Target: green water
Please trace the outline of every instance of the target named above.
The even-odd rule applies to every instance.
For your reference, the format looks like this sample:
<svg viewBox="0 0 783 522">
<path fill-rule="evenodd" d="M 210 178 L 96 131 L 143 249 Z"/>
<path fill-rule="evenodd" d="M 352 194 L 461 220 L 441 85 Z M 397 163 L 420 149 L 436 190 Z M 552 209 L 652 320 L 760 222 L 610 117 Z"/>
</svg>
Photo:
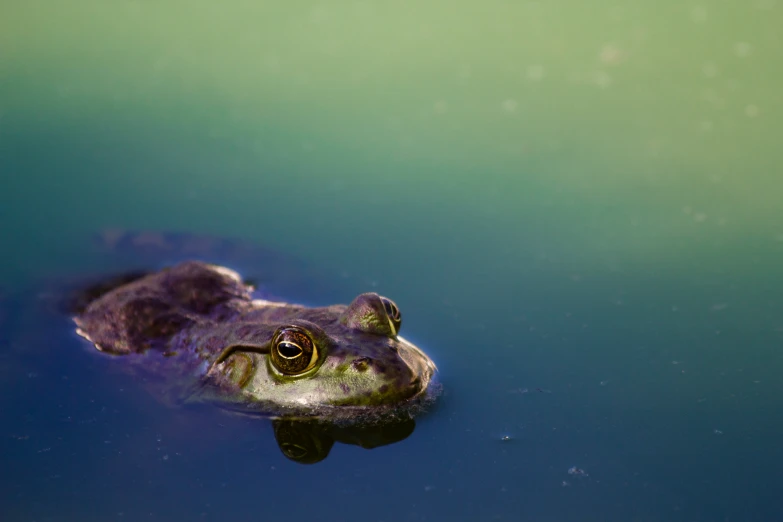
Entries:
<svg viewBox="0 0 783 522">
<path fill-rule="evenodd" d="M 451 489 L 477 492 L 463 516 L 477 519 L 482 500 L 496 502 L 493 517 L 516 519 L 517 506 L 494 498 L 518 480 L 492 468 L 499 457 L 524 468 L 519 456 L 496 457 L 481 445 L 509 430 L 517 437 L 537 417 L 539 430 L 561 430 L 563 446 L 578 445 L 586 456 L 592 441 L 578 434 L 592 425 L 606 464 L 613 459 L 610 448 L 625 445 L 611 476 L 638 486 L 637 510 L 614 510 L 621 486 L 575 501 L 566 513 L 537 503 L 530 520 L 576 519 L 583 507 L 588 519 L 767 520 L 780 508 L 755 468 L 779 461 L 781 361 L 783 226 L 783 5 L 775 0 L 658 2 L 472 2 L 85 2 L 6 2 L 0 9 L 0 237 L 4 284 L 82 265 L 76 240 L 101 227 L 149 228 L 235 236 L 294 254 L 345 280 L 347 298 L 366 289 L 386 292 L 405 310 L 407 332 L 437 358 L 447 393 L 443 407 L 415 434 L 430 442 L 460 435 L 448 454 L 459 466 L 428 460 L 434 450 L 415 449 L 408 457 L 432 472 L 428 484 L 446 476 L 507 477 L 485 491 L 471 489 L 469 478 Z M 509 390 L 538 386 L 552 391 L 550 402 L 531 413 L 515 411 Z M 404 516 L 435 519 L 456 504 L 423 496 Z M 556 468 L 553 485 L 577 457 L 552 463 L 564 450 L 554 442 L 539 455 L 541 469 Z M 646 469 L 628 455 L 668 455 L 654 478 L 634 479 Z M 633 435 L 613 433 L 618 425 L 633 426 Z M 724 446 L 715 445 L 715 428 L 723 434 Z M 553 506 L 563 498 L 542 495 Z"/>
</svg>

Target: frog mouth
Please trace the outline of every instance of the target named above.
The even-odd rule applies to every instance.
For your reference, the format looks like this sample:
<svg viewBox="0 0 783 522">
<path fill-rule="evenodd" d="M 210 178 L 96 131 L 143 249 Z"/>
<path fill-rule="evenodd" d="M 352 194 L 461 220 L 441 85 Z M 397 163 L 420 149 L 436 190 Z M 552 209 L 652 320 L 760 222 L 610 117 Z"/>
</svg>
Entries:
<svg viewBox="0 0 783 522">
<path fill-rule="evenodd" d="M 433 375 L 437 370 L 435 363 L 420 349 L 414 344 L 400 336 L 396 338 L 402 346 L 397 350 L 400 357 L 408 366 L 415 376 L 412 382 L 417 381 L 420 383 L 422 388 L 426 388 Z"/>
<path fill-rule="evenodd" d="M 408 383 L 404 384 L 401 389 L 401 393 L 397 394 L 397 400 L 412 400 L 426 393 L 429 387 L 433 377 L 437 370 L 435 363 L 420 349 L 414 344 L 400 336 L 396 337 L 399 344 L 397 350 L 397 354 L 409 369 L 411 377 Z M 396 402 L 394 399 L 389 402 Z"/>
</svg>

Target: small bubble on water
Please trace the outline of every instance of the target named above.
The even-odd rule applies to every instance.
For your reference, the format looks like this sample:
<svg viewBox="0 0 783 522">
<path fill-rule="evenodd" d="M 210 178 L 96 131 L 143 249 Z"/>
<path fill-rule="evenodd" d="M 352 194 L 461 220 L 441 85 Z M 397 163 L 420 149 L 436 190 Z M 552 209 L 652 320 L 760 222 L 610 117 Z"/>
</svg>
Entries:
<svg viewBox="0 0 783 522">
<path fill-rule="evenodd" d="M 505 99 L 507 100 L 503 101 L 501 105 L 503 110 L 508 113 L 512 113 L 516 111 L 518 107 L 518 103 L 516 100 L 512 99 Z"/>
<path fill-rule="evenodd" d="M 740 58 L 744 58 L 750 55 L 752 51 L 752 45 L 746 42 L 737 42 L 734 46 L 734 54 Z"/>
<path fill-rule="evenodd" d="M 439 100 L 434 103 L 433 109 L 435 113 L 439 114 L 443 114 L 447 112 L 448 110 L 448 103 L 443 100 Z"/>
<path fill-rule="evenodd" d="M 620 48 L 612 44 L 605 44 L 599 53 L 599 60 L 603 63 L 607 65 L 615 65 L 624 60 L 625 54 Z"/>
<path fill-rule="evenodd" d="M 529 80 L 534 81 L 539 81 L 543 79 L 545 74 L 544 68 L 540 65 L 532 65 L 527 68 L 526 75 Z"/>
<path fill-rule="evenodd" d="M 606 72 L 600 71 L 594 74 L 593 83 L 599 87 L 604 89 L 610 87 L 612 83 L 612 79 Z"/>
<path fill-rule="evenodd" d="M 707 9 L 702 6 L 694 6 L 691 10 L 691 18 L 694 23 L 702 23 L 706 22 L 707 18 Z"/>
</svg>

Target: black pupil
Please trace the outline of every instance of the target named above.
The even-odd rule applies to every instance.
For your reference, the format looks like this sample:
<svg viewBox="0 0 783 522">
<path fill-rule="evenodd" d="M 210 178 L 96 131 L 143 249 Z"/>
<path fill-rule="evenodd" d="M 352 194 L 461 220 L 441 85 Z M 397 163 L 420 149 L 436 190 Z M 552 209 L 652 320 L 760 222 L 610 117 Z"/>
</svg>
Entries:
<svg viewBox="0 0 783 522">
<path fill-rule="evenodd" d="M 278 350 L 281 355 L 287 358 L 293 358 L 298 356 L 302 353 L 302 349 L 294 343 L 286 342 L 281 342 L 278 346 Z"/>
<path fill-rule="evenodd" d="M 389 300 L 385 299 L 384 298 L 383 302 L 386 313 L 393 319 L 397 319 L 399 314 L 397 309 L 396 308 Z"/>
</svg>

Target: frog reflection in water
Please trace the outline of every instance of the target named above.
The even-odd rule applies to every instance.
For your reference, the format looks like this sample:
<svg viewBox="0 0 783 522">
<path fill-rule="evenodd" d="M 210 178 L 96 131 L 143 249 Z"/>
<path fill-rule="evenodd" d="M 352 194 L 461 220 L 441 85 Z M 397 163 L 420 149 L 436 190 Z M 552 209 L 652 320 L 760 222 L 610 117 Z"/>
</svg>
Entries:
<svg viewBox="0 0 783 522">
<path fill-rule="evenodd" d="M 166 396 L 178 402 L 209 402 L 230 410 L 276 417 L 275 434 L 286 457 L 305 462 L 321 460 L 326 454 L 314 459 L 335 440 L 371 447 L 403 439 L 413 430 L 412 412 L 430 398 L 435 365 L 420 349 L 400 336 L 401 315 L 396 303 L 375 293 L 360 294 L 351 304 L 316 308 L 252 298 L 252 289 L 231 269 L 191 260 L 151 274 L 134 274 L 92 287 L 82 294 L 83 302 L 74 319 L 78 333 L 103 353 L 127 357 L 135 371 L 162 381 Z M 357 429 L 358 441 L 334 422 L 379 419 L 385 415 L 395 420 Z M 297 425 L 295 419 L 310 418 Z"/>
</svg>

